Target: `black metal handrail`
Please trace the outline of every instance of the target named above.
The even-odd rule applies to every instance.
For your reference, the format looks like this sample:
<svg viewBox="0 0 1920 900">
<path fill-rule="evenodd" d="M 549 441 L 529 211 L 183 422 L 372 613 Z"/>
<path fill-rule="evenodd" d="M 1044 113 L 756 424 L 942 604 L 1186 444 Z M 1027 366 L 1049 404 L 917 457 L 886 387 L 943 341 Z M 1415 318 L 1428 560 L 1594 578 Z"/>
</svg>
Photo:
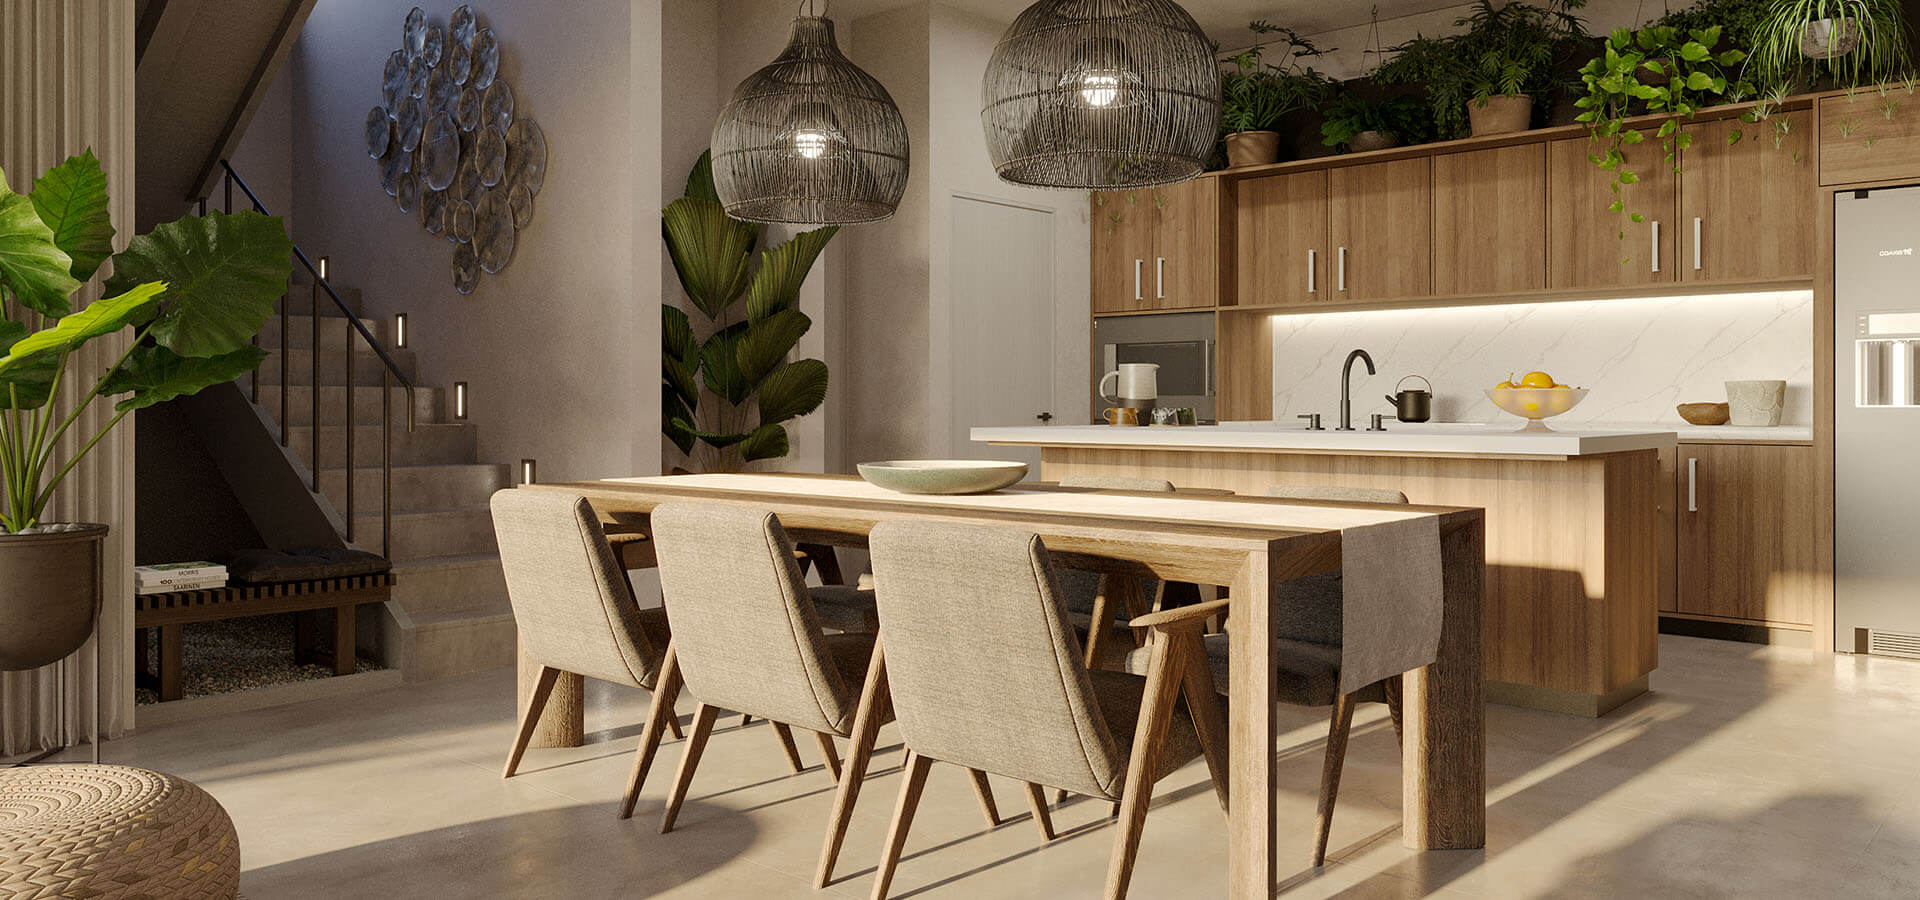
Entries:
<svg viewBox="0 0 1920 900">
<path fill-rule="evenodd" d="M 309 310 L 311 328 L 310 439 L 311 491 L 321 494 L 321 468 L 320 361 L 323 345 L 320 328 L 322 290 L 332 301 L 349 327 L 345 356 L 345 424 L 344 428 L 345 478 L 344 528 L 346 541 L 353 542 L 355 478 L 354 436 L 356 428 L 354 362 L 356 351 L 352 339 L 356 335 L 373 351 L 383 367 L 381 386 L 381 506 L 382 554 L 390 556 L 392 515 L 391 388 L 396 381 L 406 396 L 407 431 L 414 432 L 416 423 L 415 385 L 296 242 L 292 254 L 314 279 Z M 280 332 L 280 444 L 290 446 L 289 310 L 293 297 L 290 289 L 279 304 Z M 224 211 L 233 212 L 233 187 L 237 185 L 256 212 L 271 214 L 227 159 L 222 159 Z M 250 381 L 250 400 L 259 402 L 260 373 L 256 369 Z M 205 212 L 207 197 L 199 199 L 200 211 Z"/>
</svg>

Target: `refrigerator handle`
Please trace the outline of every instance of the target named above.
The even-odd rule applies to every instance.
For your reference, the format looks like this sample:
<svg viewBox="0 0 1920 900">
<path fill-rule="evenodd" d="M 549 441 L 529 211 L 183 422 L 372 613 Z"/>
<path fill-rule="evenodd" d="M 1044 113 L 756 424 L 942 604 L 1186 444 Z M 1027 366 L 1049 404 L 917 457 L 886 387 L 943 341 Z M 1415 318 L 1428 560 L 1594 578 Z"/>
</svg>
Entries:
<svg viewBox="0 0 1920 900">
<path fill-rule="evenodd" d="M 1687 488 L 1688 503 L 1687 508 L 1689 512 L 1698 512 L 1697 481 L 1698 457 L 1689 457 L 1687 467 L 1688 471 Z"/>
</svg>

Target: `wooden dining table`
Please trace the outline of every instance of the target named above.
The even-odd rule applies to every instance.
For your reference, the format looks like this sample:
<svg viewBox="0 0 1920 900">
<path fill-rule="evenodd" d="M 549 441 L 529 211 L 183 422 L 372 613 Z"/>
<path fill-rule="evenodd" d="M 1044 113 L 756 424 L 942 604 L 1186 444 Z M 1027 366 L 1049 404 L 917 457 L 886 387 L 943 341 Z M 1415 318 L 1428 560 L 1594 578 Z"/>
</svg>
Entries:
<svg viewBox="0 0 1920 900">
<path fill-rule="evenodd" d="M 894 519 L 929 518 L 1021 529 L 1038 534 L 1057 564 L 1117 576 L 1143 576 L 1229 588 L 1229 896 L 1269 897 L 1276 879 L 1276 844 L 1283 839 L 1305 844 L 1310 822 L 1289 823 L 1284 835 L 1276 823 L 1275 590 L 1287 580 L 1341 569 L 1341 528 L 1297 524 L 1322 508 L 1389 511 L 1438 517 L 1444 618 L 1436 662 L 1405 674 L 1403 704 L 1402 842 L 1419 851 L 1484 847 L 1486 799 L 1482 629 L 1485 515 L 1477 508 L 1303 502 L 1262 498 L 1137 494 L 1154 502 L 1133 502 L 1129 514 L 1117 515 L 1106 491 L 1093 493 L 1032 484 L 963 499 L 879 492 L 851 475 L 757 475 L 659 477 L 529 485 L 525 489 L 564 491 L 586 497 L 604 522 L 645 530 L 650 510 L 675 499 L 742 503 L 773 511 L 796 543 L 862 548 L 875 524 Z"/>
</svg>

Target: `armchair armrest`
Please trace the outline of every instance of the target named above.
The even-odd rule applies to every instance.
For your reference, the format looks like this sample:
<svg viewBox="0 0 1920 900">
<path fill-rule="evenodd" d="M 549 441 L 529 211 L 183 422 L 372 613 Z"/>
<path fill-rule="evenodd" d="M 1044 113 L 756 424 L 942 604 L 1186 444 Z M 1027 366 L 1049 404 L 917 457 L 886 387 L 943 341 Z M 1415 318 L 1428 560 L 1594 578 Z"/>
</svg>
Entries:
<svg viewBox="0 0 1920 900">
<path fill-rule="evenodd" d="M 1207 602 L 1149 613 L 1132 619 L 1129 623 L 1130 627 L 1139 628 L 1160 628 L 1193 621 L 1203 620 L 1217 613 L 1227 612 L 1230 600 L 1221 599 Z"/>
</svg>

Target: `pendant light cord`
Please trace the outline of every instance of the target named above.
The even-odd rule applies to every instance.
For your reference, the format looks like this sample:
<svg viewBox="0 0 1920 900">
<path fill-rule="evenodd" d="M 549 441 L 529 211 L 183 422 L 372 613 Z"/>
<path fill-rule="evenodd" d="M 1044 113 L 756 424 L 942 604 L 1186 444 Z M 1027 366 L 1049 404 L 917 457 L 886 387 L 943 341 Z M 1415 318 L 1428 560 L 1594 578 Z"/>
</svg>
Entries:
<svg viewBox="0 0 1920 900">
<path fill-rule="evenodd" d="M 824 13 L 817 13 L 814 11 L 815 7 L 815 0 L 802 0 L 796 12 L 796 16 L 815 17 L 824 17 Z M 821 0 L 820 6 L 824 8 L 828 5 L 826 0 Z"/>
</svg>

